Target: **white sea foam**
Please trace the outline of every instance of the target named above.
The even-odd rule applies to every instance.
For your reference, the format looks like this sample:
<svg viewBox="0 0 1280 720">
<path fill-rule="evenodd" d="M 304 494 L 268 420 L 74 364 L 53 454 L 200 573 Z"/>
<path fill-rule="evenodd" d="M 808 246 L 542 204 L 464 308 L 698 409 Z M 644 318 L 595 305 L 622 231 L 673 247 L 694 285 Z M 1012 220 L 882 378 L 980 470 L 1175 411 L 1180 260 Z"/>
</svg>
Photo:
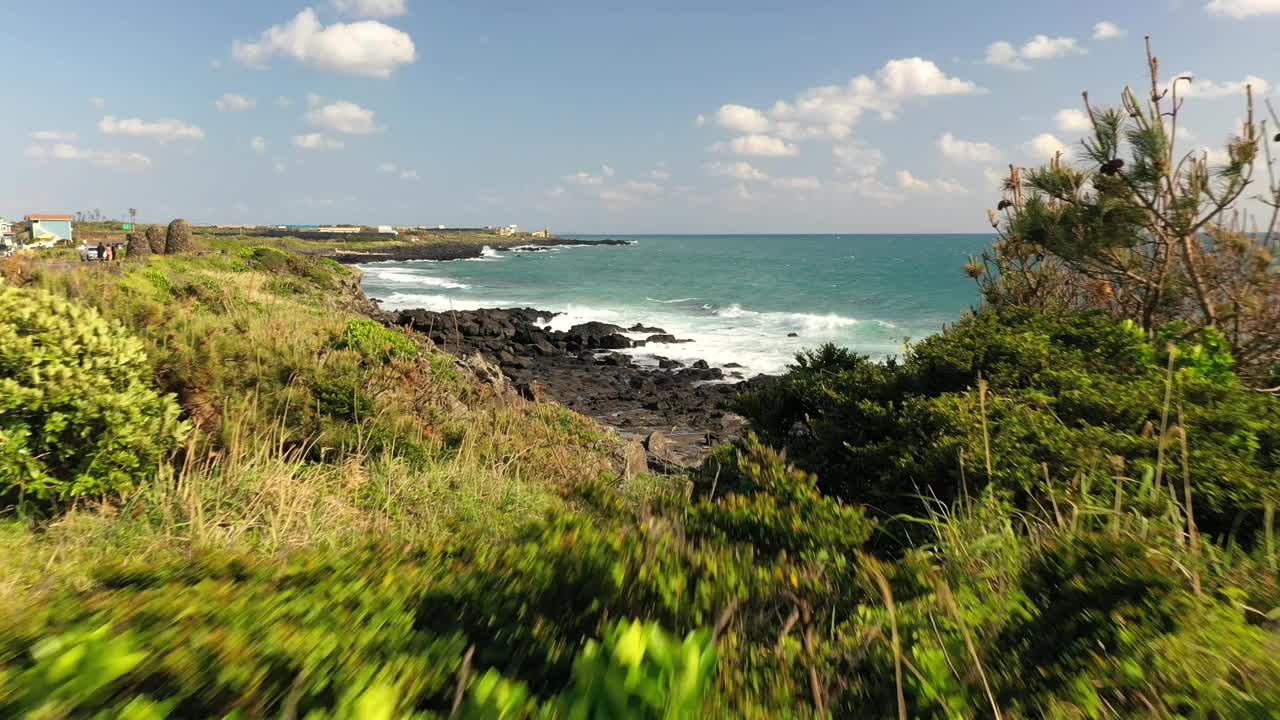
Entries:
<svg viewBox="0 0 1280 720">
<path fill-rule="evenodd" d="M 394 269 L 386 269 L 374 266 L 365 266 L 363 269 L 368 277 L 379 281 L 400 284 L 418 285 L 448 289 L 469 289 L 471 285 L 459 282 L 450 278 L 430 275 L 426 275 Z"/>
<path fill-rule="evenodd" d="M 696 297 L 680 298 L 667 300 L 663 300 L 646 297 L 646 301 L 663 304 L 675 304 L 695 301 L 701 299 Z"/>
</svg>

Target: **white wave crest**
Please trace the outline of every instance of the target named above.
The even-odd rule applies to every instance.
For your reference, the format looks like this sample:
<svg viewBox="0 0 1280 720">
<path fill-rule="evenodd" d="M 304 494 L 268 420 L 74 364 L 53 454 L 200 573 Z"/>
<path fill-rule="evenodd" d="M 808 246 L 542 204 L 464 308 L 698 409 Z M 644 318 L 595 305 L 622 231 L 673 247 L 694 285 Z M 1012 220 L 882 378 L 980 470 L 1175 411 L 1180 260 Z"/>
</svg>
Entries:
<svg viewBox="0 0 1280 720">
<path fill-rule="evenodd" d="M 646 297 L 645 299 L 650 302 L 665 304 L 673 304 L 689 302 L 698 300 L 701 298 L 694 297 L 670 299 L 668 300 L 663 300 Z"/>
</svg>

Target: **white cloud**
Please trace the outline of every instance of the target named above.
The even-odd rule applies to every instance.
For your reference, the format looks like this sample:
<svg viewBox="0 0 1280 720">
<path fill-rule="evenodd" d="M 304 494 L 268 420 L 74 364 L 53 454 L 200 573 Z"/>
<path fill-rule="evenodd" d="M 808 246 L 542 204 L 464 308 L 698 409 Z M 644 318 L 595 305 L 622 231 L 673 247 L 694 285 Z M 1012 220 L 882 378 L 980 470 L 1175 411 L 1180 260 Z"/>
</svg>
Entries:
<svg viewBox="0 0 1280 720">
<path fill-rule="evenodd" d="M 407 181 L 418 181 L 420 178 L 418 172 L 412 169 L 401 170 L 399 174 L 399 179 Z"/>
<path fill-rule="evenodd" d="M 931 186 L 928 182 L 915 178 L 908 170 L 901 170 L 896 173 L 899 184 L 904 190 L 911 191 L 927 192 L 931 190 Z"/>
<path fill-rule="evenodd" d="M 786 157 L 798 154 L 798 148 L 794 145 L 780 139 L 767 135 L 756 134 L 735 138 L 731 140 L 714 143 L 708 147 L 709 151 L 761 157 Z"/>
<path fill-rule="evenodd" d="M 605 177 L 613 177 L 617 172 L 610 166 L 606 164 L 602 164 L 602 172 Z"/>
<path fill-rule="evenodd" d="M 650 171 L 649 176 L 653 179 L 659 181 L 667 181 L 671 179 L 671 173 L 663 167 L 659 167 Z"/>
<path fill-rule="evenodd" d="M 984 63 L 1016 70 L 1026 70 L 1030 68 L 1025 60 L 1045 60 L 1059 58 L 1071 55 L 1083 55 L 1088 51 L 1079 46 L 1076 40 L 1070 37 L 1053 37 L 1043 34 L 1036 34 L 1020 48 L 1016 48 L 1010 43 L 1006 41 L 993 42 L 988 46 Z"/>
<path fill-rule="evenodd" d="M 1006 41 L 997 41 L 990 44 L 987 49 L 984 61 L 988 64 L 1019 70 L 1029 70 L 1030 66 L 1021 60 L 1017 49 L 1010 43 Z"/>
<path fill-rule="evenodd" d="M 1087 54 L 1086 50 L 1078 46 L 1077 42 L 1074 38 L 1066 37 L 1052 37 L 1042 34 L 1037 34 L 1023 46 L 1020 53 L 1023 58 L 1036 60 L 1053 59 L 1072 55 Z"/>
<path fill-rule="evenodd" d="M 332 0 L 332 5 L 337 12 L 352 17 L 377 18 L 386 18 L 402 16 L 408 13 L 407 0 Z"/>
<path fill-rule="evenodd" d="M 770 181 L 771 186 L 783 189 L 799 191 L 820 189 L 823 185 L 818 178 L 810 176 L 799 176 L 797 177 L 785 177 L 775 178 Z"/>
<path fill-rule="evenodd" d="M 1088 114 L 1086 112 L 1076 109 L 1064 109 L 1059 111 L 1055 115 L 1055 123 L 1058 129 L 1064 132 L 1080 132 L 1092 129 L 1092 124 Z"/>
<path fill-rule="evenodd" d="M 642 194 L 656 194 L 661 192 L 661 186 L 653 182 L 632 180 L 625 183 L 624 188 L 630 192 Z"/>
<path fill-rule="evenodd" d="M 865 177 L 849 182 L 832 185 L 831 189 L 838 193 L 849 193 L 873 200 L 882 206 L 890 206 L 905 200 L 905 195 L 895 190 L 874 177 Z"/>
<path fill-rule="evenodd" d="M 378 133 L 383 130 L 376 124 L 376 112 L 348 101 L 342 100 L 325 105 L 315 106 L 306 115 L 307 120 L 314 126 L 345 134 L 362 135 Z"/>
<path fill-rule="evenodd" d="M 276 161 L 274 165 L 274 171 L 278 174 L 282 174 L 285 172 L 286 168 L 285 164 L 280 161 Z"/>
<path fill-rule="evenodd" d="M 109 135 L 121 135 L 153 139 L 165 144 L 180 139 L 200 140 L 205 138 L 205 132 L 200 128 L 175 119 L 168 118 L 153 122 L 148 122 L 138 118 L 118 119 L 112 116 L 104 116 L 98 125 L 102 133 Z"/>
<path fill-rule="evenodd" d="M 768 179 L 768 175 L 746 162 L 727 163 L 709 162 L 703 166 L 708 175 L 734 178 L 745 181 L 763 181 Z"/>
<path fill-rule="evenodd" d="M 1002 153 L 993 145 L 986 142 L 964 140 L 957 138 L 950 132 L 946 132 L 939 139 L 937 144 L 944 157 L 953 161 L 965 163 L 979 164 L 997 162 L 1000 158 Z"/>
<path fill-rule="evenodd" d="M 985 91 L 972 82 L 948 76 L 934 62 L 918 57 L 891 60 L 877 71 L 875 79 L 864 74 L 853 78 L 847 84 L 815 87 L 802 92 L 791 101 L 777 101 L 769 111 L 776 134 L 788 140 L 827 139 L 843 140 L 849 137 L 854 127 L 867 111 L 877 112 L 885 119 L 892 119 L 906 100 L 923 97 L 979 94 Z"/>
<path fill-rule="evenodd" d="M 1127 36 L 1128 32 L 1110 21 L 1101 21 L 1095 24 L 1093 34 L 1093 39 L 1098 40 L 1119 39 Z"/>
<path fill-rule="evenodd" d="M 411 37 L 405 32 L 376 21 L 368 20 L 350 23 L 337 23 L 324 27 L 313 9 L 306 8 L 287 24 L 274 26 L 263 32 L 257 42 L 233 42 L 232 55 L 238 62 L 251 67 L 266 67 L 273 56 L 283 55 L 321 69 L 385 79 L 390 77 L 399 66 L 411 63 L 417 59 L 415 46 Z"/>
<path fill-rule="evenodd" d="M 770 124 L 769 119 L 760 111 L 754 108 L 735 104 L 724 104 L 717 113 L 717 122 L 722 128 L 747 134 L 756 134 L 768 131 Z"/>
<path fill-rule="evenodd" d="M 985 167 L 983 170 L 983 176 L 985 181 L 990 188 L 995 191 L 999 191 L 1003 190 L 1005 181 L 1009 176 L 1008 170 L 1001 170 L 991 167 Z"/>
<path fill-rule="evenodd" d="M 379 167 L 379 171 L 385 173 L 390 173 L 394 174 L 399 172 L 399 168 L 397 164 L 388 162 L 380 165 Z"/>
<path fill-rule="evenodd" d="M 1026 143 L 1026 150 L 1034 157 L 1034 162 L 1042 162 L 1047 161 L 1059 153 L 1066 154 L 1066 145 L 1054 135 L 1047 133 L 1041 133 Z"/>
<path fill-rule="evenodd" d="M 286 109 L 290 107 L 292 103 L 292 99 L 284 95 L 277 97 L 276 102 L 277 106 L 282 109 Z"/>
<path fill-rule="evenodd" d="M 917 178 L 908 171 L 900 170 L 896 174 L 900 186 L 907 192 L 935 192 L 947 194 L 967 194 L 967 189 L 955 181 L 946 179 L 939 179 L 931 182 Z"/>
<path fill-rule="evenodd" d="M 78 138 L 78 133 L 70 131 L 52 130 L 39 130 L 31 133 L 31 137 L 35 140 L 49 142 L 75 142 Z"/>
<path fill-rule="evenodd" d="M 1280 14 L 1280 0 L 1213 0 L 1205 6 L 1205 10 L 1212 14 L 1222 15 L 1238 19 L 1260 15 L 1275 14 Z"/>
<path fill-rule="evenodd" d="M 604 184 L 604 177 L 599 175 L 594 175 L 585 171 L 580 171 L 571 175 L 562 176 L 563 181 L 570 184 L 585 186 L 596 186 Z"/>
<path fill-rule="evenodd" d="M 836 145 L 832 147 L 832 152 L 837 162 L 837 170 L 842 173 L 846 173 L 861 177 L 868 178 L 877 174 L 883 162 L 883 155 L 880 150 L 855 143 L 843 145 Z"/>
<path fill-rule="evenodd" d="M 267 145 L 264 137 L 260 136 L 256 136 L 250 141 L 250 146 L 254 152 L 260 155 L 266 153 Z"/>
<path fill-rule="evenodd" d="M 88 102 L 94 107 L 98 109 L 103 109 L 106 105 L 106 100 L 101 97 L 91 97 Z"/>
<path fill-rule="evenodd" d="M 242 111 L 253 109 L 256 105 L 256 100 L 234 93 L 226 93 L 214 103 L 220 111 Z"/>
<path fill-rule="evenodd" d="M 296 147 L 307 150 L 339 150 L 344 148 L 344 144 L 342 141 L 330 138 L 320 133 L 311 133 L 292 136 L 292 142 Z"/>
<path fill-rule="evenodd" d="M 1267 94 L 1270 89 L 1270 83 L 1264 79 L 1255 75 L 1249 75 L 1238 81 L 1215 82 L 1211 80 L 1197 79 L 1193 73 L 1179 73 L 1173 78 L 1191 78 L 1190 82 L 1180 80 L 1176 82 L 1178 95 L 1184 97 L 1217 98 L 1239 95 L 1244 95 L 1246 86 L 1251 86 L 1255 97 Z"/>
<path fill-rule="evenodd" d="M 88 150 L 66 143 L 58 143 L 51 146 L 34 146 L 26 148 L 24 155 L 38 165 L 44 165 L 51 161 L 84 161 L 98 167 L 115 170 L 132 171 L 148 169 L 152 164 L 151 158 L 138 152 Z"/>
</svg>

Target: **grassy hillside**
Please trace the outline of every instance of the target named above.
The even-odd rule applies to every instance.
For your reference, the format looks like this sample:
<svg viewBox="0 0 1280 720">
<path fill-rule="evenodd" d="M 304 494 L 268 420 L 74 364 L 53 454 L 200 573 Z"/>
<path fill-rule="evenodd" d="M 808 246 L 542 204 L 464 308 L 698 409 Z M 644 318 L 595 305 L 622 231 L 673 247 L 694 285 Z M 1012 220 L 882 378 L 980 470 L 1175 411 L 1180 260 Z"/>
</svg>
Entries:
<svg viewBox="0 0 1280 720">
<path fill-rule="evenodd" d="M 974 317 L 915 349 L 903 366 L 878 366 L 833 350 L 808 358 L 784 384 L 743 402 L 773 443 L 788 444 L 815 476 L 755 440 L 721 449 L 690 477 L 621 477 L 626 451 L 615 435 L 559 406 L 520 400 L 492 369 L 454 361 L 421 337 L 374 321 L 353 269 L 253 240 L 201 237 L 214 252 L 96 265 L 6 261 L 0 334 L 67 333 L 70 339 L 0 356 L 0 378 L 32 399 L 0 407 L 0 463 L 6 463 L 0 550 L 0 715 L 23 717 L 927 717 L 1269 717 L 1280 704 L 1280 644 L 1274 515 L 1273 406 L 1242 397 L 1217 357 L 1177 367 L 1120 324 L 1104 319 Z M 1208 509 L 1242 513 L 1244 531 L 1197 536 L 1189 503 L 1215 462 L 1230 469 Z M 1188 402 L 1226 447 L 1200 456 L 1199 431 L 1170 446 L 1143 435 L 1142 422 L 1163 405 L 1179 426 Z M 155 397 L 171 397 L 182 423 L 103 456 L 112 429 L 139 427 Z M 64 404 L 106 409 L 107 430 L 73 434 Z M 116 346 L 133 382 L 97 356 L 98 342 Z M 138 451 L 180 436 L 161 460 L 140 464 Z M 1117 382 L 1105 351 L 1127 359 L 1131 383 Z M 1024 476 L 1051 461 L 1049 493 Z M 48 453 L 4 453 L 51 436 Z M 78 492 L 100 476 L 112 481 L 110 492 Z M 78 358 L 76 373 L 52 369 L 62 355 Z M 113 382 L 107 389 L 80 381 L 83 374 Z M 1118 467 L 1098 450 L 1130 456 Z"/>
</svg>

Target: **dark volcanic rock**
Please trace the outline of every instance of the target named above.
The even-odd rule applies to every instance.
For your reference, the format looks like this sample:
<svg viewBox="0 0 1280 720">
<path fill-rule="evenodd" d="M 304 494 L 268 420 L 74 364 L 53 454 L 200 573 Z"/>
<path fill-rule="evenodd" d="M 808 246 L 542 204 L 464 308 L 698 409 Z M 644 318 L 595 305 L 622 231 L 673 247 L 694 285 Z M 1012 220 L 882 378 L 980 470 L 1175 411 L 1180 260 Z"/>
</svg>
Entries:
<svg viewBox="0 0 1280 720">
<path fill-rule="evenodd" d="M 767 380 L 759 377 L 740 382 L 725 382 L 724 371 L 700 360 L 689 367 L 668 358 L 658 358 L 658 368 L 634 365 L 632 356 L 608 351 L 633 345 L 621 332 L 634 331 L 606 323 L 583 323 L 566 332 L 552 331 L 545 323 L 554 313 L 525 308 L 515 309 L 438 312 L 411 310 L 389 315 L 386 322 L 412 326 L 447 351 L 463 358 L 481 354 L 504 374 L 515 394 L 555 401 L 640 439 L 661 429 L 671 455 L 660 458 L 648 452 L 654 470 L 671 471 L 697 463 L 713 444 L 735 438 L 743 432 L 747 421 L 728 410 L 737 393 Z"/>
<path fill-rule="evenodd" d="M 628 332 L 641 333 L 651 333 L 658 334 L 665 333 L 665 330 L 661 328 L 644 326 L 643 324 L 638 323 L 627 329 Z"/>
<path fill-rule="evenodd" d="M 800 334 L 793 332 L 787 333 L 787 337 L 792 338 L 798 338 Z"/>
</svg>

